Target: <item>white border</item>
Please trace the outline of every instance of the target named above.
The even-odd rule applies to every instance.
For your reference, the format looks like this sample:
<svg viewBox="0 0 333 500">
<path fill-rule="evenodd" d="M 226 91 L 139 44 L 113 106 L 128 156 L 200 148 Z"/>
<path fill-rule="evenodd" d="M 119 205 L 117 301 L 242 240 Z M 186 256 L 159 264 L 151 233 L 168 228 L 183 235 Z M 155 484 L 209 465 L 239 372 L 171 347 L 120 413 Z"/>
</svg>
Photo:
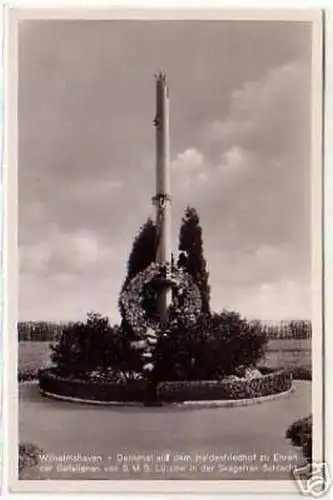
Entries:
<svg viewBox="0 0 333 500">
<path fill-rule="evenodd" d="M 332 70 L 333 66 L 333 8 L 325 13 L 326 20 L 325 27 L 325 104 L 325 131 L 324 140 L 325 144 L 324 159 L 324 232 L 325 238 L 324 242 L 325 282 L 324 298 L 325 306 L 325 330 L 326 334 L 324 340 L 324 399 L 324 414 L 325 430 L 324 443 L 325 447 L 324 454 L 330 470 L 331 476 L 333 471 L 333 435 L 332 416 L 328 414 L 332 407 L 333 394 L 328 381 L 333 380 L 333 337 L 331 332 L 333 331 L 333 311 L 332 307 L 333 301 L 333 198 L 333 143 L 332 139 L 333 135 L 333 74 Z"/>
<path fill-rule="evenodd" d="M 7 429 L 4 454 L 9 457 L 8 467 L 10 491 L 67 492 L 150 492 L 159 493 L 184 492 L 203 493 L 254 492 L 269 493 L 297 491 L 295 483 L 291 481 L 124 481 L 17 481 L 18 410 L 17 353 L 16 332 L 18 276 L 17 267 L 18 258 L 17 239 L 17 110 L 16 94 L 17 82 L 17 20 L 22 18 L 57 19 L 83 18 L 100 19 L 185 19 L 223 19 L 301 21 L 309 21 L 313 23 L 313 97 L 313 137 L 312 146 L 313 182 L 313 215 L 312 224 L 313 246 L 313 322 L 316 335 L 313 340 L 313 409 L 315 429 L 314 442 L 314 456 L 322 459 L 322 434 L 321 430 L 322 410 L 322 291 L 321 177 L 320 172 L 322 161 L 321 139 L 322 51 L 322 13 L 318 10 L 241 10 L 175 10 L 128 10 L 119 9 L 105 11 L 102 4 L 99 9 L 57 9 L 37 10 L 7 9 L 6 16 L 10 53 L 6 52 L 6 103 L 11 105 L 6 110 L 6 164 L 4 170 L 6 216 L 5 221 L 4 274 L 6 294 L 5 299 L 4 322 L 6 335 L 4 349 L 5 372 L 4 377 L 7 397 L 6 414 Z"/>
</svg>

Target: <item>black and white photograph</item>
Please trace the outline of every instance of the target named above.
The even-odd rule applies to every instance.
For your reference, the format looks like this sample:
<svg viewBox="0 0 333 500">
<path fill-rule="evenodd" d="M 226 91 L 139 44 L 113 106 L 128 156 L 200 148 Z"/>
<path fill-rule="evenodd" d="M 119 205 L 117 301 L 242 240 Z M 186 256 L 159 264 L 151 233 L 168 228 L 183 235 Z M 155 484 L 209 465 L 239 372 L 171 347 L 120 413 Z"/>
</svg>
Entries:
<svg viewBox="0 0 333 500">
<path fill-rule="evenodd" d="M 113 484 L 164 481 L 182 487 L 183 481 L 220 482 L 220 490 L 229 482 L 288 486 L 296 492 L 295 480 L 313 461 L 314 406 L 320 407 L 321 380 L 317 380 L 315 392 L 313 368 L 322 362 L 312 344 L 321 338 L 320 297 L 312 292 L 320 281 L 314 261 L 320 217 L 320 201 L 321 151 L 321 127 L 315 122 L 321 105 L 321 86 L 315 83 L 314 71 L 320 67 L 321 54 L 314 50 L 322 21 L 318 11 L 269 18 L 260 12 L 242 16 L 165 16 L 21 17 L 16 25 L 17 149 L 17 332 L 13 331 L 17 395 L 17 441 L 11 449 L 16 461 L 16 485 L 71 483 Z"/>
</svg>

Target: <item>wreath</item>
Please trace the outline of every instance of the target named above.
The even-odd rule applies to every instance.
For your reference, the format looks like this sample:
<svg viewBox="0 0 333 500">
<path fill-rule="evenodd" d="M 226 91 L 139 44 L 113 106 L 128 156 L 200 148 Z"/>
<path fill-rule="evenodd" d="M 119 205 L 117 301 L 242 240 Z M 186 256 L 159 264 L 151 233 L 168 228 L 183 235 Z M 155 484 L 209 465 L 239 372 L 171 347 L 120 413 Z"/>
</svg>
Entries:
<svg viewBox="0 0 333 500">
<path fill-rule="evenodd" d="M 160 287 L 168 283 L 172 290 L 172 303 L 170 307 L 170 316 L 181 315 L 191 322 L 195 322 L 201 310 L 201 297 L 199 289 L 190 275 L 186 273 L 181 269 L 176 267 L 170 268 L 170 266 L 154 262 L 134 277 L 125 288 L 120 295 L 120 301 L 123 307 L 125 317 L 135 333 L 141 338 L 144 338 L 148 329 L 155 331 L 159 331 L 162 327 L 156 310 L 156 314 L 147 308 L 147 300 L 151 303 L 157 303 L 157 298 Z"/>
</svg>

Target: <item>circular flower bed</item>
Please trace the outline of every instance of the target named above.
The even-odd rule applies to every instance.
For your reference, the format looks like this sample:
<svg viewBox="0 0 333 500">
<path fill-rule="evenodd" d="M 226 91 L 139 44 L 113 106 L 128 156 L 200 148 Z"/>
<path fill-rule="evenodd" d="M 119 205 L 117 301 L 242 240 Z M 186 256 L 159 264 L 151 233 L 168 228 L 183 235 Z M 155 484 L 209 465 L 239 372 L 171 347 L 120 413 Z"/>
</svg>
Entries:
<svg viewBox="0 0 333 500">
<path fill-rule="evenodd" d="M 264 397 L 286 392 L 292 389 L 292 377 L 290 373 L 285 371 L 281 371 L 250 379 L 242 379 L 214 381 L 186 381 L 160 382 L 157 387 L 157 399 L 161 402 L 201 401 L 214 400 L 238 400 Z M 147 391 L 147 385 L 146 380 L 135 380 L 125 383 L 108 383 L 67 379 L 57 376 L 50 368 L 40 371 L 40 389 L 42 393 L 50 396 L 94 402 L 145 402 Z"/>
</svg>

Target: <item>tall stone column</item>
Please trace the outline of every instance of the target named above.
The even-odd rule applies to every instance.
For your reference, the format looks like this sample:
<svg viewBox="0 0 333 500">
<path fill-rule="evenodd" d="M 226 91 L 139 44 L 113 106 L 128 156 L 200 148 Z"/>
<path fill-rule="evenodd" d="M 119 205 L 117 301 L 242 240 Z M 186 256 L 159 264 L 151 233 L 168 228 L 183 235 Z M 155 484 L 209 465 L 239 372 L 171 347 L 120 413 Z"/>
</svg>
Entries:
<svg viewBox="0 0 333 500">
<path fill-rule="evenodd" d="M 170 175 L 170 123 L 169 100 L 169 93 L 165 73 L 159 73 L 156 77 L 156 116 L 154 122 L 156 129 L 156 195 L 153 199 L 156 207 L 156 219 L 158 238 L 158 244 L 156 258 L 156 262 L 167 265 L 171 270 L 171 256 L 172 252 L 171 237 L 171 198 Z M 167 312 L 172 300 L 171 286 L 167 284 L 168 274 L 165 281 L 165 286 L 161 287 L 159 299 L 159 312 L 162 324 L 167 320 Z"/>
</svg>

